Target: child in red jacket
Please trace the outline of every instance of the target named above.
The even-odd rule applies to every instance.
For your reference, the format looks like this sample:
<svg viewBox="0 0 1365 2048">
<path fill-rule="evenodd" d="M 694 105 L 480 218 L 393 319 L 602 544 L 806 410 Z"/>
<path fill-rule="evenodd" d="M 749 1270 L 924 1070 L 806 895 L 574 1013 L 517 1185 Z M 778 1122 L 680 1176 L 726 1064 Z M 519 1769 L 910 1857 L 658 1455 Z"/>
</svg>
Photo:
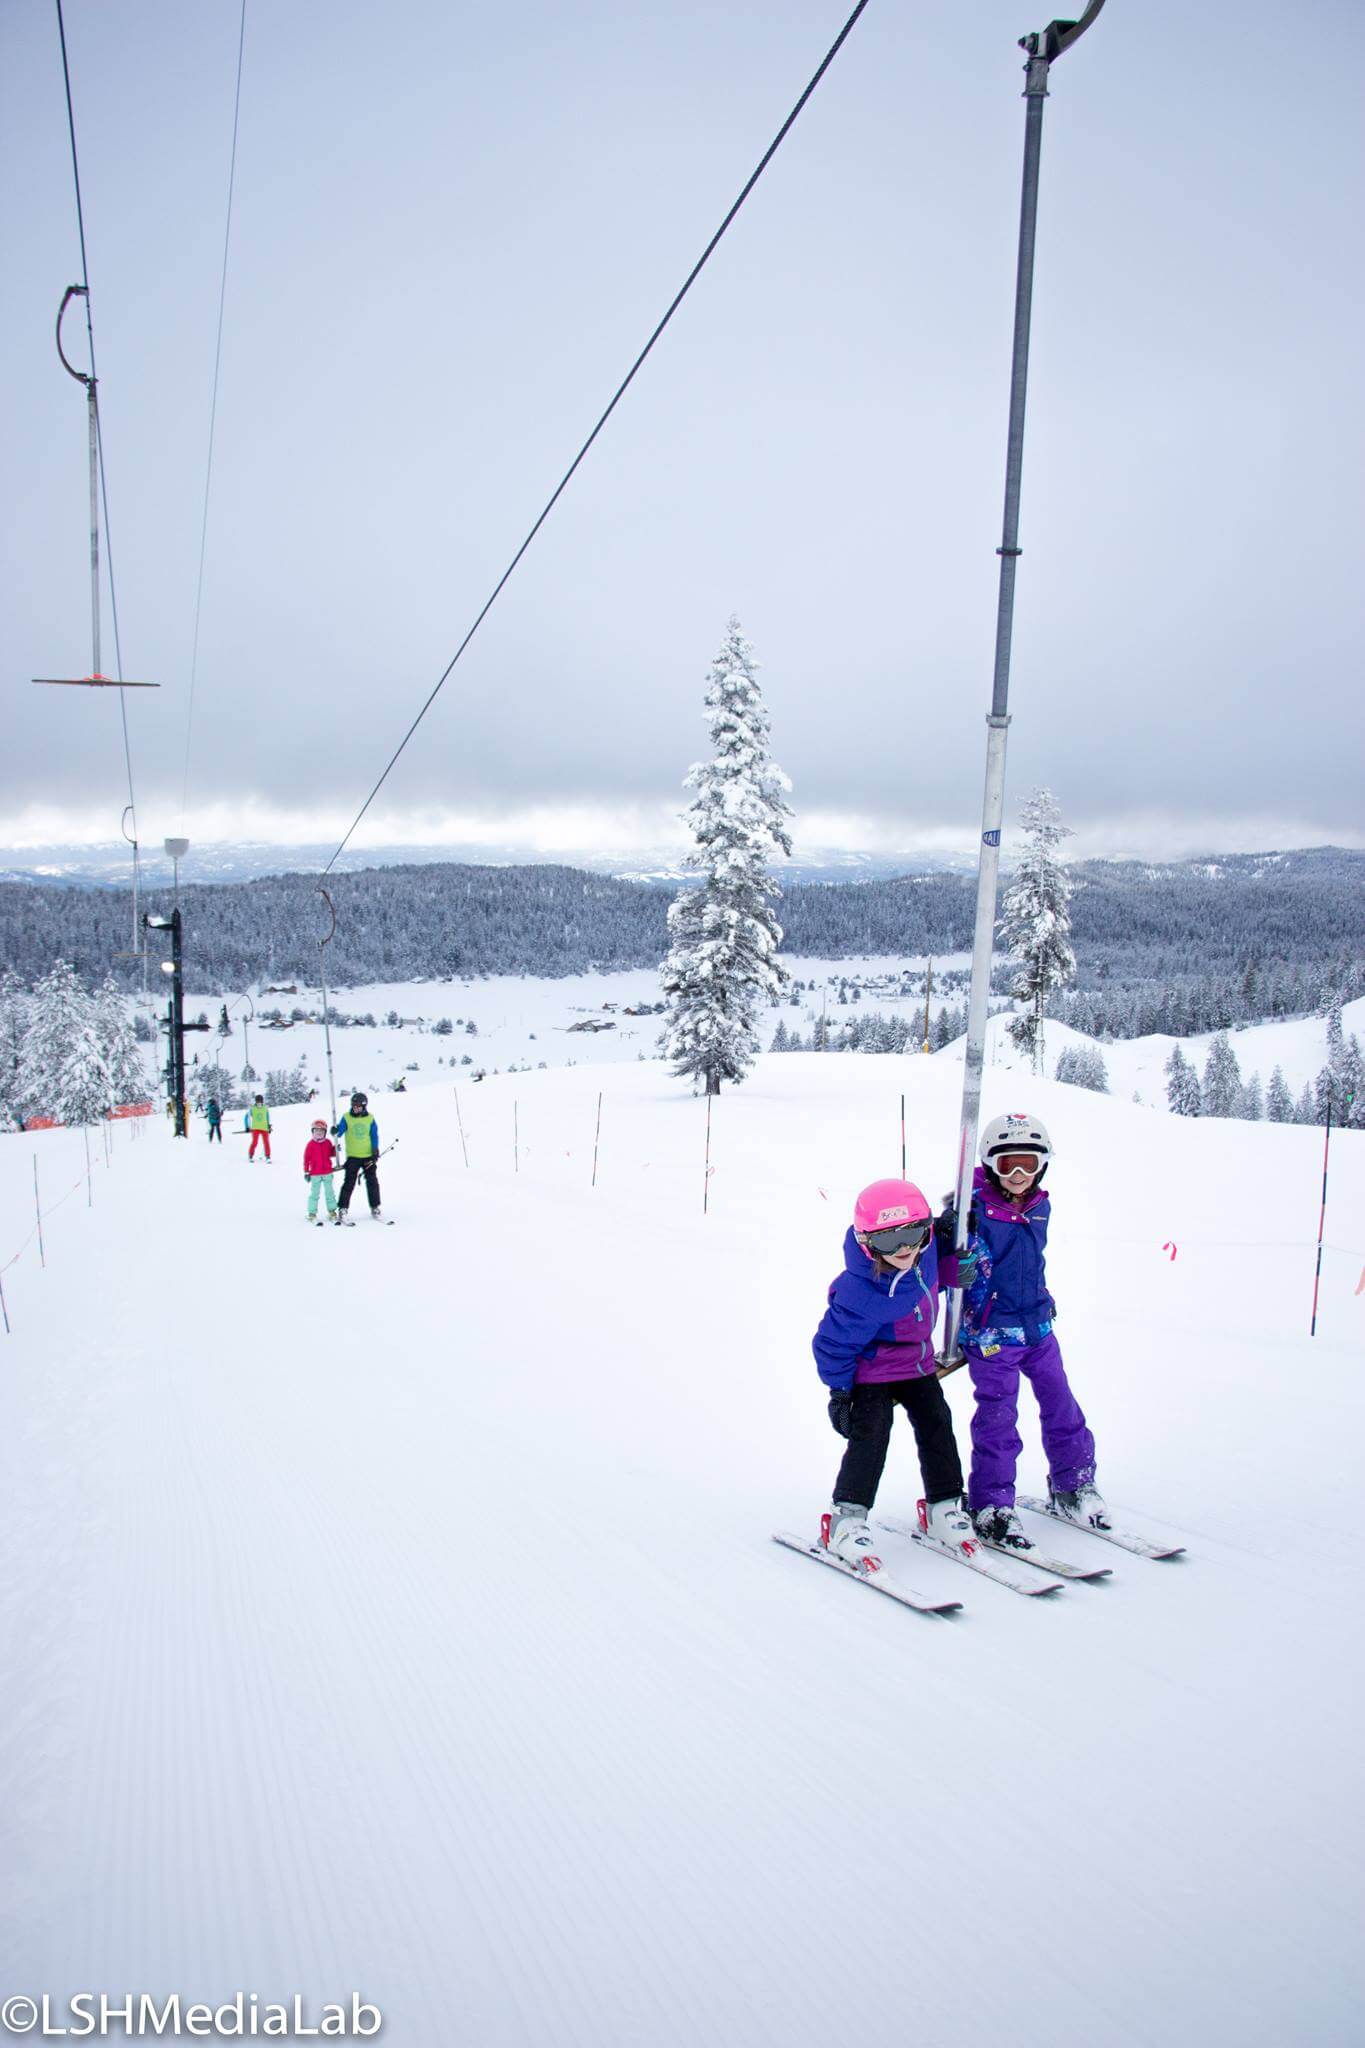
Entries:
<svg viewBox="0 0 1365 2048">
<path fill-rule="evenodd" d="M 339 1221 L 331 1177 L 336 1168 L 335 1146 L 329 1136 L 326 1120 L 319 1119 L 313 1122 L 311 1139 L 306 1147 L 303 1161 L 305 1178 L 309 1182 L 308 1221 L 322 1227 L 321 1219 L 317 1216 L 319 1192 L 324 1193 L 329 1217 L 334 1223 Z"/>
</svg>

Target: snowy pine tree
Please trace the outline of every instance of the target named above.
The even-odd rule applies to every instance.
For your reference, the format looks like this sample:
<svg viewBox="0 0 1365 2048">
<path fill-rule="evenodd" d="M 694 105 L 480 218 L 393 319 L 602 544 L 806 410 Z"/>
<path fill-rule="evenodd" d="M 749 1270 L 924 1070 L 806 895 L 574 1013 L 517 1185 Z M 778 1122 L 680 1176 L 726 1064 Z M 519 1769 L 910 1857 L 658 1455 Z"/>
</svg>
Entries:
<svg viewBox="0 0 1365 2048">
<path fill-rule="evenodd" d="M 1327 1066 L 1324 1071 L 1330 1084 L 1333 1122 L 1347 1128 L 1365 1128 L 1365 1069 L 1358 1040 L 1354 1034 L 1346 1040 L 1341 1008 L 1337 1005 L 1329 1013 L 1327 1020 Z M 1318 1088 L 1318 1122 L 1326 1122 L 1326 1088 L 1320 1076 Z"/>
<path fill-rule="evenodd" d="M 1329 1108 L 1333 1123 L 1339 1122 L 1339 1107 L 1337 1095 L 1337 1077 L 1330 1064 L 1320 1070 L 1313 1088 L 1311 1113 L 1307 1121 L 1325 1126 L 1328 1120 Z"/>
<path fill-rule="evenodd" d="M 267 1103 L 271 1108 L 306 1102 L 309 1096 L 309 1083 L 303 1071 L 301 1066 L 290 1069 L 271 1070 L 267 1072 L 263 1086 Z"/>
<path fill-rule="evenodd" d="M 1268 1120 L 1279 1122 L 1292 1122 L 1294 1118 L 1294 1105 L 1281 1068 L 1278 1064 L 1273 1069 L 1266 1097 L 1266 1116 Z"/>
<path fill-rule="evenodd" d="M 1206 1062 L 1201 1094 L 1201 1113 L 1207 1117 L 1239 1117 L 1242 1112 L 1243 1092 L 1239 1064 L 1226 1032 L 1219 1032 L 1212 1040 Z"/>
<path fill-rule="evenodd" d="M 95 1005 L 69 964 L 59 961 L 34 986 L 24 1047 L 24 1116 L 45 1116 L 65 1125 L 83 1125 L 100 1119 L 111 1103 L 109 1076 L 103 1058 Z"/>
<path fill-rule="evenodd" d="M 1357 1036 L 1353 1033 L 1346 1042 L 1339 1076 L 1341 1089 L 1339 1113 L 1343 1126 L 1355 1129 L 1365 1129 L 1365 1062 Z"/>
<path fill-rule="evenodd" d="M 1021 821 L 1027 839 L 1023 859 L 1005 896 L 1001 927 L 1002 940 L 1019 964 L 1012 990 L 1027 1006 L 1008 1026 L 1015 1045 L 1032 1055 L 1035 1073 L 1042 1075 L 1044 1005 L 1049 994 L 1070 984 L 1075 979 L 1076 963 L 1070 940 L 1070 883 L 1055 851 L 1070 829 L 1061 824 L 1058 807 L 1050 791 L 1040 787 L 1025 804 Z"/>
<path fill-rule="evenodd" d="M 1259 1072 L 1251 1076 L 1244 1089 L 1241 1114 L 1245 1120 L 1256 1121 L 1262 1120 L 1264 1116 L 1263 1092 Z"/>
<path fill-rule="evenodd" d="M 788 978 L 776 957 L 783 936 L 774 911 L 781 894 L 768 869 L 775 854 L 792 852 L 785 795 L 791 783 L 769 756 L 769 719 L 756 678 L 752 649 L 732 617 L 723 645 L 711 667 L 705 701 L 715 755 L 709 763 L 693 765 L 684 784 L 698 792 L 686 815 L 697 846 L 686 862 L 702 874 L 701 885 L 684 885 L 667 913 L 670 945 L 660 973 L 670 1012 L 660 1043 L 676 1074 L 704 1081 L 707 1094 L 718 1093 L 722 1080 L 742 1081 L 759 1049 L 758 1018 L 762 1006 L 777 996 Z"/>
<path fill-rule="evenodd" d="M 1055 1072 L 1055 1080 L 1101 1092 L 1108 1092 L 1108 1077 L 1103 1055 L 1097 1046 L 1076 1045 L 1064 1048 L 1057 1061 Z"/>
<path fill-rule="evenodd" d="M 133 1021 L 128 1012 L 125 998 L 117 989 L 110 974 L 97 992 L 93 1004 L 96 1033 L 109 1090 L 108 1102 L 111 1106 L 147 1100 L 152 1091 Z"/>
<path fill-rule="evenodd" d="M 11 970 L 7 970 L 0 982 L 0 1132 L 15 1131 L 21 1127 L 24 1104 L 24 1044 L 28 1027 L 30 999 L 18 976 Z"/>
<path fill-rule="evenodd" d="M 1175 1045 L 1164 1068 L 1167 1078 L 1167 1098 L 1170 1109 L 1178 1115 L 1197 1116 L 1201 1113 L 1201 1091 L 1197 1074 L 1180 1047 Z"/>
<path fill-rule="evenodd" d="M 231 1073 L 218 1063 L 210 1061 L 193 1068 L 188 1084 L 190 1099 L 195 1109 L 204 1110 L 211 1099 L 216 1100 L 224 1113 L 236 1107 L 240 1107 L 245 1099 L 237 1097 Z"/>
</svg>

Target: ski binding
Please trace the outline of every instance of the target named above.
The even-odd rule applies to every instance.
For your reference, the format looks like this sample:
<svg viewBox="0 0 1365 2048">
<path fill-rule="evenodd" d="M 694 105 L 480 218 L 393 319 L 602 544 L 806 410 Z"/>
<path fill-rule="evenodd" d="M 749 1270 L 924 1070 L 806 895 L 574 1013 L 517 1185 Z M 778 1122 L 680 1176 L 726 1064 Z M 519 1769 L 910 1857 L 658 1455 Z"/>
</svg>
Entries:
<svg viewBox="0 0 1365 2048">
<path fill-rule="evenodd" d="M 983 1547 L 995 1554 L 1033 1567 L 1058 1578 L 1087 1582 L 1096 1582 L 1112 1575 L 1112 1567 L 1086 1567 L 1036 1550 L 1020 1551 L 1010 1546 L 983 1541 Z"/>
<path fill-rule="evenodd" d="M 878 1526 L 892 1533 L 907 1536 L 933 1553 L 947 1557 L 1021 1595 L 1034 1597 L 1062 1591 L 1061 1579 L 1044 1577 L 1037 1578 L 1009 1570 L 975 1538 L 971 1551 L 938 1542 L 919 1528 L 918 1523 L 879 1515 L 876 1520 Z"/>
<path fill-rule="evenodd" d="M 1019 1495 L 1016 1505 L 1119 1547 L 1134 1555 L 1154 1560 L 1165 1560 L 1185 1554 L 1185 1546 L 1159 1543 L 1119 1527 L 1103 1530 L 1077 1522 L 1056 1510 L 1047 1498 Z"/>
<path fill-rule="evenodd" d="M 848 1563 L 831 1554 L 820 1545 L 787 1532 L 775 1532 L 772 1538 L 775 1542 L 868 1586 L 917 1612 L 929 1614 L 946 1614 L 961 1610 L 962 1602 L 955 1600 L 940 1600 L 921 1593 L 886 1574 L 880 1562 L 870 1569 Z"/>
</svg>

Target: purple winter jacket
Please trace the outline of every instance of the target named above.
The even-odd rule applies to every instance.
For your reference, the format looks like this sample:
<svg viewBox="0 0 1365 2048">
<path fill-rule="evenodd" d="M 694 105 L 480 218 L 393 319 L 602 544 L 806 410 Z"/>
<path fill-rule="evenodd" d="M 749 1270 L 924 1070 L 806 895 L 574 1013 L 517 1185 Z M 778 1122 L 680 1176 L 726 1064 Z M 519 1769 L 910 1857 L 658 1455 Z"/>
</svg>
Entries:
<svg viewBox="0 0 1365 2048">
<path fill-rule="evenodd" d="M 821 1379 L 832 1389 L 931 1375 L 937 1369 L 933 1337 L 941 1285 L 955 1285 L 956 1261 L 951 1256 L 940 1259 L 932 1238 L 910 1272 L 898 1274 L 876 1267 L 850 1227 L 844 1242 L 845 1270 L 829 1285 L 828 1308 L 811 1343 Z"/>
</svg>

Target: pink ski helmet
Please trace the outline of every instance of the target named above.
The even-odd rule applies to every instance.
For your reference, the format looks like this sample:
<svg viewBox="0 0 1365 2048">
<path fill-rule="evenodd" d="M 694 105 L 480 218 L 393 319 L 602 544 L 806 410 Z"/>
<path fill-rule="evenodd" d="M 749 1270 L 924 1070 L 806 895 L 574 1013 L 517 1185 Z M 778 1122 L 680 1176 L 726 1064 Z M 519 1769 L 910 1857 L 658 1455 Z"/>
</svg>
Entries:
<svg viewBox="0 0 1365 2048">
<path fill-rule="evenodd" d="M 916 1185 L 900 1179 L 884 1179 L 873 1183 L 862 1190 L 855 1201 L 853 1227 L 860 1238 L 870 1231 L 893 1228 L 899 1225 L 928 1220 L 933 1212 L 923 1193 Z"/>
</svg>

